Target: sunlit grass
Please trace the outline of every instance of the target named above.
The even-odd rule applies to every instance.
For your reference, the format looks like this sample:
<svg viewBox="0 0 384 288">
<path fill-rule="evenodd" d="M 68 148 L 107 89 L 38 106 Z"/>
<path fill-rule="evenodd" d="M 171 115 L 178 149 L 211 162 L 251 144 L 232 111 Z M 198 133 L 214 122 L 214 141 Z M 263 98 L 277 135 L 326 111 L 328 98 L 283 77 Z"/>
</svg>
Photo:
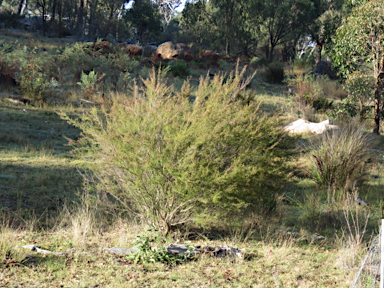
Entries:
<svg viewBox="0 0 384 288">
<path fill-rule="evenodd" d="M 215 258 L 203 256 L 197 260 L 172 267 L 159 263 L 136 265 L 122 257 L 100 252 L 102 248 L 115 246 L 117 238 L 124 237 L 127 244 L 146 227 L 136 227 L 127 225 L 124 230 L 116 230 L 117 227 L 91 237 L 87 249 L 94 253 L 84 254 L 76 254 L 63 257 L 49 255 L 44 257 L 35 253 L 22 251 L 24 255 L 28 254 L 34 257 L 24 260 L 23 265 L 11 265 L 2 271 L 2 281 L 6 280 L 9 287 L 22 284 L 26 287 L 48 287 L 64 285 L 66 287 L 93 287 L 98 285 L 104 287 L 189 287 L 274 287 L 278 286 L 283 287 L 347 287 L 351 284 L 355 270 L 345 269 L 339 257 L 345 257 L 339 250 L 325 246 L 306 246 L 298 245 L 291 241 L 283 245 L 264 242 L 248 241 L 237 247 L 246 249 L 245 255 L 252 255 L 250 259 L 236 260 L 225 258 Z M 74 247 L 69 229 L 61 229 L 55 232 L 34 233 L 19 231 L 7 231 L 8 235 L 16 239 L 15 244 L 19 246 L 33 243 L 41 248 L 57 251 L 67 251 Z M 196 239 L 192 244 L 201 244 L 213 246 L 224 244 L 220 240 L 206 242 Z"/>
<path fill-rule="evenodd" d="M 64 39 L 66 38 L 50 38 L 44 37 L 39 34 L 35 32 L 23 30 L 9 29 L 1 29 L 0 40 L 4 40 L 8 42 L 14 42 L 16 41 L 25 45 L 28 47 L 33 48 L 51 50 L 64 47 L 67 43 L 72 43 L 76 40 L 72 38 Z"/>
<path fill-rule="evenodd" d="M 276 210 L 270 215 L 260 215 L 256 217 L 235 219 L 230 223 L 208 223 L 203 227 L 190 227 L 185 231 L 173 234 L 174 238 L 165 239 L 168 243 L 187 240 L 191 236 L 192 244 L 212 246 L 226 244 L 245 249 L 245 254 L 253 256 L 248 260 L 236 261 L 206 257 L 174 267 L 158 263 L 141 265 L 135 265 L 122 258 L 99 252 L 104 247 L 132 247 L 132 240 L 145 232 L 147 228 L 127 217 L 128 213 L 106 208 L 110 199 L 90 198 L 88 204 L 82 206 L 83 179 L 79 172 L 84 166 L 84 160 L 74 158 L 65 138 L 78 139 L 81 132 L 62 121 L 56 112 L 63 111 L 72 114 L 88 109 L 85 104 L 78 108 L 74 103 L 65 104 L 39 103 L 37 107 L 12 105 L 0 102 L 0 227 L 0 247 L 4 247 L 1 260 L 4 268 L 0 274 L 0 286 L 11 287 L 21 286 L 28 287 L 260 287 L 349 287 L 366 250 L 362 246 L 352 255 L 342 231 L 327 227 L 311 225 L 317 218 L 303 226 L 304 213 L 316 212 L 323 217 L 329 212 L 324 191 L 306 176 L 305 150 L 295 164 L 301 167 L 301 173 L 295 174 L 290 185 L 284 188 L 285 193 L 279 200 Z M 323 121 L 328 115 L 314 112 L 312 108 L 300 109 L 293 102 L 286 85 L 272 85 L 264 82 L 262 73 L 258 73 L 248 89 L 261 104 L 261 110 L 272 117 L 276 114 L 285 115 L 287 123 L 300 117 L 311 117 L 310 121 Z M 359 194 L 369 205 L 366 209 L 371 215 L 365 242 L 378 231 L 384 182 L 383 155 L 383 142 L 381 136 L 376 148 L 377 152 L 369 166 L 369 179 L 365 185 L 359 188 Z M 9 41 L 18 40 L 28 46 L 40 49 L 56 49 L 66 41 L 49 40 L 28 32 L 5 31 L 0 38 Z M 73 248 L 94 253 L 64 257 L 38 255 L 32 252 L 13 252 L 13 246 L 31 244 L 54 251 L 67 251 Z M 64 91 L 58 98 L 67 102 L 77 102 L 85 96 L 75 82 L 66 84 Z M 299 232 L 307 237 L 316 232 L 327 237 L 321 242 L 301 241 L 285 236 L 278 230 Z M 337 98 L 344 98 L 342 89 L 336 82 L 322 80 L 325 93 Z M 191 86 L 196 88 L 200 75 L 207 76 L 206 69 L 191 69 Z M 177 90 L 181 89 L 183 78 L 169 77 L 168 81 L 174 84 Z M 114 96 L 123 104 L 126 99 L 126 94 L 116 92 Z M 89 99 L 100 105 L 104 104 L 101 94 Z M 224 70 L 228 73 L 230 65 L 211 70 L 213 74 Z M 347 270 L 344 264 L 352 258 L 353 265 Z M 301 141 L 305 141 L 313 135 L 304 135 Z M 317 211 L 310 204 L 319 203 Z M 308 197 L 313 194 L 319 195 L 316 199 Z M 25 259 L 26 254 L 33 256 Z"/>
</svg>

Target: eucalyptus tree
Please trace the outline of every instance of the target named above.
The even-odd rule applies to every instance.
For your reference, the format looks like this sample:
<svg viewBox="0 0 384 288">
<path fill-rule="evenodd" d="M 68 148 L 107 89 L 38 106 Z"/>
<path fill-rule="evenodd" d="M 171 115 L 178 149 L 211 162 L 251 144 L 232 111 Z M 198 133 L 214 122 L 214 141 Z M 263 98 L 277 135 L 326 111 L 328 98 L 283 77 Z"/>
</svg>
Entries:
<svg viewBox="0 0 384 288">
<path fill-rule="evenodd" d="M 28 6 L 28 0 L 20 0 L 18 11 L 19 16 L 20 15 L 24 15 L 24 13 Z M 1 2 L 0 0 L 0 6 L 1 4 L 2 0 Z"/>
<path fill-rule="evenodd" d="M 156 6 L 156 4 L 149 0 L 139 0 L 141 1 L 136 0 L 133 5 L 131 9 L 129 9 L 125 15 L 125 19 L 130 22 L 136 27 L 138 39 L 141 43 L 145 43 L 150 35 L 154 35 L 160 33 L 162 29 L 161 22 L 161 16 Z"/>
<path fill-rule="evenodd" d="M 237 53 L 236 48 L 240 48 L 242 53 L 247 54 L 248 46 L 255 41 L 255 31 L 258 29 L 260 17 L 259 18 L 260 10 L 257 4 L 259 0 L 212 0 L 208 1 L 201 0 L 187 3 L 182 15 L 181 26 L 192 34 L 197 42 L 201 43 L 205 40 L 211 44 L 216 40 L 227 55 Z"/>
<path fill-rule="evenodd" d="M 332 59 L 340 74 L 344 77 L 355 71 L 360 71 L 367 75 L 371 75 L 374 79 L 375 83 L 374 94 L 374 125 L 373 132 L 379 134 L 381 114 L 383 110 L 382 99 L 384 92 L 384 2 L 381 0 L 372 0 L 354 8 L 350 16 L 343 21 L 341 26 L 337 30 L 334 40 Z"/>
<path fill-rule="evenodd" d="M 184 32 L 188 34 L 190 38 L 191 42 L 202 44 L 206 39 L 210 39 L 210 42 L 215 37 L 214 32 L 215 26 L 213 22 L 212 15 L 212 11 L 210 11 L 210 6 L 206 0 L 201 0 L 193 2 L 187 2 L 182 14 L 180 21 L 180 25 Z"/>
<path fill-rule="evenodd" d="M 248 45 L 255 41 L 255 32 L 259 27 L 261 18 L 259 13 L 261 13 L 259 0 L 211 0 L 210 2 L 214 7 L 213 19 L 214 19 L 216 25 L 217 31 L 225 43 L 225 52 L 227 55 L 237 51 L 232 51 L 234 47 L 240 48 L 243 54 L 248 54 Z"/>
<path fill-rule="evenodd" d="M 341 10 L 344 4 L 345 0 L 307 0 L 307 9 L 306 13 L 302 14 L 300 18 L 300 22 L 306 34 L 308 34 L 311 38 L 316 44 L 316 63 L 321 62 L 321 55 L 324 45 L 329 44 L 332 36 L 341 23 L 342 15 Z"/>
<path fill-rule="evenodd" d="M 310 7 L 310 4 L 308 0 L 261 0 L 260 5 L 262 11 L 261 16 L 262 21 L 261 32 L 264 36 L 265 40 L 267 43 L 266 56 L 271 62 L 273 59 L 274 51 L 277 46 L 285 43 L 292 38 L 292 33 L 300 28 L 303 17 Z"/>
<path fill-rule="evenodd" d="M 157 5 L 162 16 L 164 22 L 166 26 L 169 24 L 172 19 L 177 8 L 181 6 L 182 2 L 181 0 L 154 0 Z"/>
<path fill-rule="evenodd" d="M 42 22 L 42 27 L 43 35 L 45 35 L 47 28 L 46 22 L 47 18 L 46 15 L 48 14 L 49 10 L 49 4 L 48 0 L 33 0 L 31 4 L 32 4 L 34 8 L 38 10 L 41 16 Z"/>
</svg>

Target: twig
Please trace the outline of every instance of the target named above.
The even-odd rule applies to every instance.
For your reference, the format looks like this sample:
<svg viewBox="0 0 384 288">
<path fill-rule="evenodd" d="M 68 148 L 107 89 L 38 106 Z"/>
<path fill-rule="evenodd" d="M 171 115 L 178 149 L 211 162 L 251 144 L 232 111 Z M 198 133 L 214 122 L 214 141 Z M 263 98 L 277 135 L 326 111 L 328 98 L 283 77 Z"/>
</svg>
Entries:
<svg viewBox="0 0 384 288">
<path fill-rule="evenodd" d="M 274 272 L 272 273 L 273 277 L 276 287 L 276 288 L 280 288 L 280 286 L 277 278 L 275 273 L 277 272 Z"/>
<path fill-rule="evenodd" d="M 381 239 L 377 236 L 372 243 L 370 248 L 365 259 L 364 260 L 354 280 L 354 281 L 350 287 L 351 288 L 355 288 L 362 272 L 371 253 L 373 249 L 372 249 L 377 238 Z"/>
<path fill-rule="evenodd" d="M 83 101 L 87 103 L 94 104 L 94 102 L 84 99 L 79 98 L 80 101 Z"/>
</svg>

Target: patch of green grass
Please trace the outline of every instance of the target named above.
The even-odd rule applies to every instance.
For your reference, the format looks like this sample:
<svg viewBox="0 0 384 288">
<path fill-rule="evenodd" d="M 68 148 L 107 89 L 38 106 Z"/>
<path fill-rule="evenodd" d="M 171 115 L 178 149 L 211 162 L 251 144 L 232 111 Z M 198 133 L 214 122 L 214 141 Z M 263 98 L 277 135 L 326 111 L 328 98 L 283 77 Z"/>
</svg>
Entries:
<svg viewBox="0 0 384 288">
<path fill-rule="evenodd" d="M 41 36 L 39 33 L 29 31 L 14 29 L 2 29 L 0 36 L 0 41 L 4 40 L 8 43 L 16 42 L 21 43 L 26 46 L 32 48 L 51 50 L 64 47 L 67 44 L 75 42 L 75 39 L 71 38 L 50 38 Z"/>
<path fill-rule="evenodd" d="M 58 209 L 65 203 L 70 203 L 77 198 L 76 194 L 81 186 L 82 179 L 78 171 L 79 163 L 75 161 L 69 153 L 71 148 L 65 145 L 68 141 L 64 137 L 75 138 L 79 137 L 79 131 L 69 125 L 58 116 L 52 108 L 46 109 L 30 107 L 23 107 L 6 104 L 0 104 L 0 196 L 2 200 L 0 204 L 0 216 L 14 218 L 8 221 L 24 222 L 32 218 L 39 219 L 40 224 L 49 224 L 53 215 L 57 214 Z"/>
</svg>

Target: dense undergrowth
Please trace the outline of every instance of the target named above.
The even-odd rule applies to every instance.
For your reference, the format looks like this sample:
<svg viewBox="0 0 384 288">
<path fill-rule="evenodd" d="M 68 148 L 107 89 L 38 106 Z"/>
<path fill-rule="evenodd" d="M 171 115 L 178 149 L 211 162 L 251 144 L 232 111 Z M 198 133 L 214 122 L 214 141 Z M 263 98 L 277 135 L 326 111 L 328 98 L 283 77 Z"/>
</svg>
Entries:
<svg viewBox="0 0 384 288">
<path fill-rule="evenodd" d="M 382 138 L 367 133 L 367 128 L 356 122 L 367 121 L 370 111 L 363 112 L 358 89 L 353 103 L 340 102 L 347 96 L 338 83 L 301 72 L 303 67 L 294 62 L 289 66 L 256 66 L 247 71 L 224 74 L 227 70 L 235 69 L 235 63 L 219 63 L 212 78 L 196 63 L 181 64 L 174 72 L 187 67 L 192 79 L 180 79 L 184 74 L 172 75 L 173 62 L 166 69 L 152 70 L 150 59 L 134 59 L 117 48 L 95 48 L 96 43 L 75 44 L 46 51 L 3 43 L 0 54 L 2 64 L 0 71 L 16 81 L 16 86 L 2 83 L 2 93 L 17 93 L 36 101 L 33 106 L 19 106 L 2 101 L 0 107 L 0 191 L 2 199 L 0 210 L 1 231 L 0 244 L 3 285 L 12 287 L 23 284 L 30 287 L 60 285 L 72 287 L 101 285 L 107 287 L 116 287 L 123 283 L 129 286 L 171 286 L 276 287 L 276 283 L 285 287 L 346 287 L 351 281 L 372 235 L 377 234 L 381 208 L 383 180 Z M 228 244 L 246 249 L 246 259 L 232 263 L 230 259 L 203 258 L 192 262 L 177 261 L 177 265 L 149 260 L 136 266 L 136 259 L 166 259 L 164 255 L 148 252 L 148 245 L 153 239 L 153 245 L 176 241 L 208 244 Z M 15 245 L 33 244 L 54 251 L 98 251 L 104 247 L 130 247 L 139 234 L 146 254 L 132 259 L 97 253 L 87 256 L 74 254 L 67 257 L 25 257 L 27 252 L 14 249 Z M 284 123 L 300 117 L 318 121 L 331 117 L 342 128 L 319 137 L 308 135 L 299 137 L 287 135 L 282 128 Z M 146 223 L 154 223 L 162 233 L 150 239 L 144 236 Z M 282 68 L 286 84 L 271 84 L 267 82 L 275 73 L 279 78 Z M 358 87 L 365 80 L 358 75 L 348 82 L 349 87 Z M 362 206 L 353 200 L 358 196 L 370 205 Z M 312 234 L 324 235 L 326 240 L 313 240 Z M 90 99 L 93 103 L 72 103 L 80 99 Z M 340 113 L 348 114 L 348 121 L 340 121 Z M 295 239 L 288 232 L 300 232 L 300 238 Z M 51 100 L 57 98 L 65 102 L 55 105 Z M 354 115 L 363 116 L 351 121 Z"/>
</svg>

